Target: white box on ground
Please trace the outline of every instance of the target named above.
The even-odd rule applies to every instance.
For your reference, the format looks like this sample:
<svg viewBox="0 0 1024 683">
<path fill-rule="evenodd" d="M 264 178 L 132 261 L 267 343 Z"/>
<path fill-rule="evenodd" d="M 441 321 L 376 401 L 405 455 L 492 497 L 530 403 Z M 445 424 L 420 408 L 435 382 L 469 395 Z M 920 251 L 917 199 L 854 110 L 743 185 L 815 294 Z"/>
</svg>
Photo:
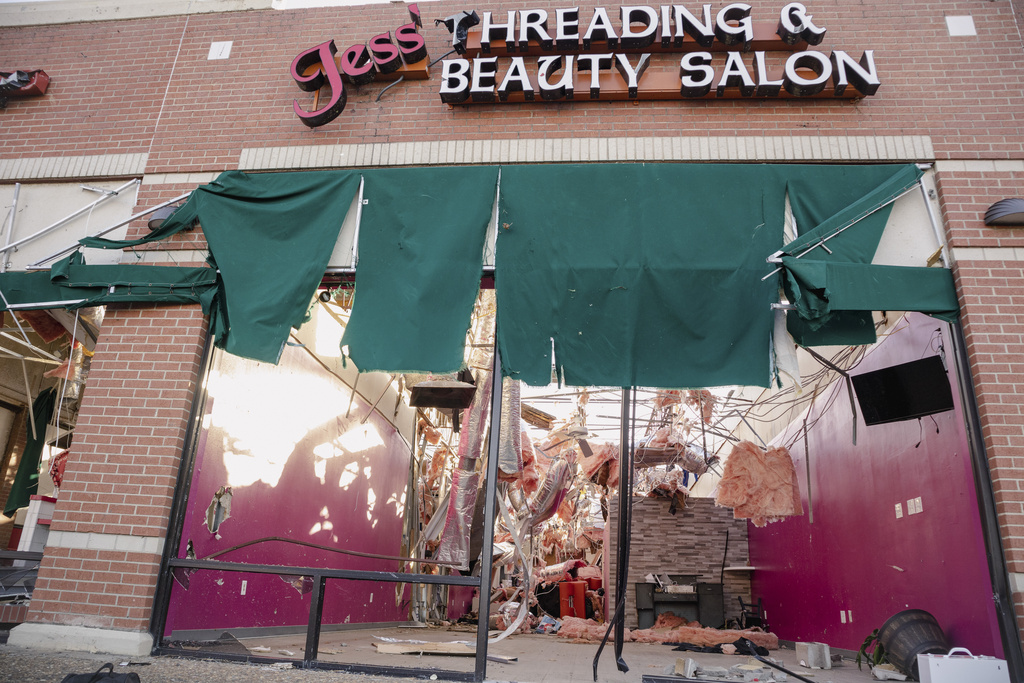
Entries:
<svg viewBox="0 0 1024 683">
<path fill-rule="evenodd" d="M 985 656 L 974 656 L 966 648 L 953 648 L 948 655 L 918 654 L 919 676 L 921 683 L 962 683 L 967 680 L 973 683 L 1010 683 L 1006 660 Z"/>
<path fill-rule="evenodd" d="M 831 669 L 831 657 L 829 645 L 824 643 L 814 642 L 809 643 L 797 642 L 795 645 L 797 659 L 800 664 L 806 668 L 819 669 Z"/>
</svg>

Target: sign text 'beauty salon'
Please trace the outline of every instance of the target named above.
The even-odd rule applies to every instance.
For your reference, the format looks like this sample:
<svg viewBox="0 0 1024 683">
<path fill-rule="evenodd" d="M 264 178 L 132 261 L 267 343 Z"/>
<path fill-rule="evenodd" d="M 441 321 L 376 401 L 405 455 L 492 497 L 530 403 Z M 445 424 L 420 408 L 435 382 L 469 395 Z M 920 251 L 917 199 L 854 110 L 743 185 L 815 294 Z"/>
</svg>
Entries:
<svg viewBox="0 0 1024 683">
<path fill-rule="evenodd" d="M 875 94 L 880 84 L 872 50 L 865 50 L 858 59 L 839 49 L 828 54 L 807 48 L 821 43 L 827 29 L 816 25 L 804 5 L 796 1 L 783 7 L 776 22 L 756 23 L 749 4 L 732 3 L 713 13 L 710 3 L 693 12 L 683 5 L 621 6 L 616 17 L 600 6 L 584 19 L 577 8 L 509 11 L 503 15 L 485 11 L 479 29 L 469 31 L 464 57 L 443 61 L 439 98 L 450 104 L 500 102 L 629 99 L 681 99 L 811 97 L 861 97 Z M 654 53 L 684 53 L 672 71 L 650 69 Z"/>
</svg>

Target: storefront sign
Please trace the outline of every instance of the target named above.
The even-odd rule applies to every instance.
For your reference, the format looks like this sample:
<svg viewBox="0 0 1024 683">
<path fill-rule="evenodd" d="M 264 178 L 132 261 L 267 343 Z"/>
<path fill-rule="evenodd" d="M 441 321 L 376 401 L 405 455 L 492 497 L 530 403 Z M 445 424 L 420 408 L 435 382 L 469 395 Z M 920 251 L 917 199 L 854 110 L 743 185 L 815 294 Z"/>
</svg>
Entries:
<svg viewBox="0 0 1024 683">
<path fill-rule="evenodd" d="M 874 95 L 880 84 L 872 50 L 865 50 L 858 60 L 840 49 L 827 54 L 804 48 L 821 43 L 827 29 L 817 26 L 804 5 L 796 1 L 783 6 L 776 24 L 754 24 L 749 4 L 732 2 L 713 16 L 708 3 L 697 14 L 682 6 L 621 6 L 615 22 L 604 8 L 597 7 L 587 22 L 582 22 L 578 8 L 558 9 L 551 15 L 545 10 L 509 11 L 503 18 L 484 11 L 480 28 L 469 32 L 464 57 L 443 61 L 439 98 L 449 104 L 582 100 L 837 97 L 853 98 Z M 654 53 L 684 53 L 675 71 L 649 70 Z"/>
<path fill-rule="evenodd" d="M 335 42 L 331 40 L 306 50 L 296 56 L 291 65 L 291 75 L 302 90 L 317 93 L 313 111 L 305 111 L 297 100 L 293 101 L 293 110 L 302 122 L 309 127 L 317 127 L 330 122 L 344 110 L 347 100 L 345 82 L 360 86 L 383 77 L 416 79 L 427 79 L 427 52 L 424 39 L 416 29 L 423 26 L 417 4 L 413 4 L 408 7 L 412 22 L 398 27 L 393 42 L 390 32 L 375 35 L 364 44 L 352 45 L 341 53 L 340 59 L 335 59 L 338 52 Z M 330 87 L 329 100 L 321 106 L 318 95 L 325 85 Z"/>
<path fill-rule="evenodd" d="M 704 4 L 695 12 L 682 5 L 620 6 L 616 21 L 605 7 L 597 7 L 585 21 L 577 7 L 553 10 L 529 9 L 499 13 L 464 11 L 435 22 L 447 26 L 456 58 L 443 60 L 439 93 L 442 103 L 459 104 L 547 101 L 766 98 L 856 98 L 874 95 L 880 85 L 872 49 L 855 58 L 842 49 L 825 53 L 807 48 L 821 43 L 827 30 L 817 25 L 804 5 L 793 1 L 782 8 L 776 22 L 754 22 L 749 4 L 732 2 L 713 14 L 711 4 Z M 426 43 L 417 29 L 423 26 L 417 4 L 408 5 L 412 21 L 391 32 L 378 34 L 339 53 L 333 39 L 310 48 L 295 56 L 290 73 L 302 90 L 316 93 L 311 111 L 293 101 L 294 112 L 304 124 L 313 128 L 330 122 L 344 110 L 347 101 L 346 84 L 361 85 L 383 78 L 428 79 Z M 663 53 L 682 54 L 672 69 L 652 67 Z M 320 101 L 324 86 L 330 88 L 326 103 Z"/>
</svg>

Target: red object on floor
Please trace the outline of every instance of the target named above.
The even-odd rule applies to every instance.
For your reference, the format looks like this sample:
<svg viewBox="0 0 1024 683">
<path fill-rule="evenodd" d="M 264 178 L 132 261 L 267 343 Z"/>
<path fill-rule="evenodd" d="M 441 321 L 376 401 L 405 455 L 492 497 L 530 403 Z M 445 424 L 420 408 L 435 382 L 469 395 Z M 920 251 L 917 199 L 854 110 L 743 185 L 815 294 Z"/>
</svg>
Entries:
<svg viewBox="0 0 1024 683">
<path fill-rule="evenodd" d="M 586 618 L 586 612 L 585 593 L 587 582 L 583 581 L 559 582 L 560 612 L 560 617 L 572 616 L 582 618 Z"/>
<path fill-rule="evenodd" d="M 587 579 L 588 589 L 594 591 L 601 589 L 603 585 L 603 580 L 599 577 L 591 577 Z"/>
</svg>

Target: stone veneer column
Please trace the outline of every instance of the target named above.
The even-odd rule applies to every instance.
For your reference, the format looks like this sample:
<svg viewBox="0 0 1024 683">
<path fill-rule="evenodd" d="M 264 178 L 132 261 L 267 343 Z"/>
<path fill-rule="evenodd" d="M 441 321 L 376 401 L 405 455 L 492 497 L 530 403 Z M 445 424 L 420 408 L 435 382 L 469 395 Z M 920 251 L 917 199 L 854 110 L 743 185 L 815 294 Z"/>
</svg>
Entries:
<svg viewBox="0 0 1024 683">
<path fill-rule="evenodd" d="M 64 481 L 52 519 L 52 526 L 26 622 L 11 630 L 10 644 L 61 650 L 93 650 L 126 655 L 148 654 L 154 644 L 149 627 L 165 536 L 194 394 L 198 385 L 207 323 L 198 306 L 134 306 L 109 306 L 86 385 Z"/>
</svg>

